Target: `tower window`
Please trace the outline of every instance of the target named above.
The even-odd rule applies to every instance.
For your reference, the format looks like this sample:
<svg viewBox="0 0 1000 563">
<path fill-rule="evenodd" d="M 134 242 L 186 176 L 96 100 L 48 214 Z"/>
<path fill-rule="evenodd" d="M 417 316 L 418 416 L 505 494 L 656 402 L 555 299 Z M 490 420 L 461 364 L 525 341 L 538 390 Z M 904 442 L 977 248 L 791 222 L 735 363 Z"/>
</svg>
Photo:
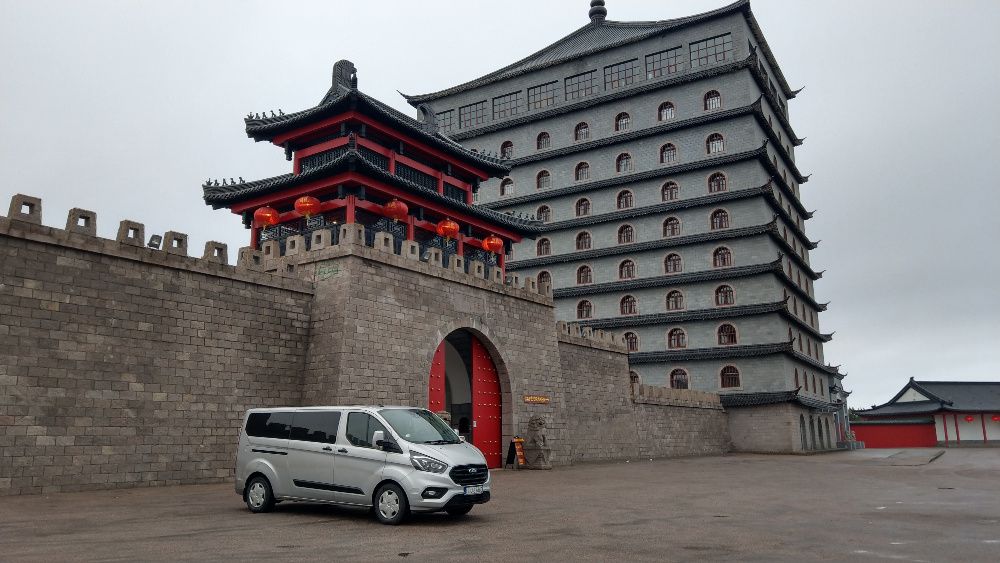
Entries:
<svg viewBox="0 0 1000 563">
<path fill-rule="evenodd" d="M 592 242 L 591 235 L 587 232 L 580 232 L 576 237 L 576 241 L 575 245 L 577 250 L 588 250 L 592 247 Z"/>
<path fill-rule="evenodd" d="M 577 271 L 577 284 L 588 284 L 592 283 L 592 272 L 589 266 L 581 266 Z"/>
<path fill-rule="evenodd" d="M 689 381 L 687 372 L 682 369 L 675 369 L 670 372 L 669 380 L 670 378 L 670 387 L 674 389 L 689 389 Z"/>
<path fill-rule="evenodd" d="M 678 290 L 673 290 L 668 293 L 666 297 L 666 310 L 670 311 L 683 310 L 684 308 L 684 297 L 682 292 Z"/>
<path fill-rule="evenodd" d="M 671 237 L 681 235 L 681 222 L 675 217 L 668 217 L 663 224 L 663 237 Z"/>
<path fill-rule="evenodd" d="M 550 175 L 548 171 L 543 170 L 538 173 L 536 177 L 536 189 L 545 189 L 550 187 Z"/>
<path fill-rule="evenodd" d="M 714 173 L 709 177 L 708 184 L 708 189 L 709 193 L 715 193 L 727 191 L 727 180 L 725 175 L 721 173 Z"/>
<path fill-rule="evenodd" d="M 633 226 L 629 225 L 624 225 L 619 228 L 618 233 L 618 244 L 626 244 L 634 242 L 635 238 Z"/>
<path fill-rule="evenodd" d="M 537 136 L 536 143 L 536 148 L 539 150 L 546 149 L 550 147 L 550 135 L 546 132 L 542 132 Z"/>
<path fill-rule="evenodd" d="M 581 122 L 575 127 L 574 132 L 574 141 L 584 141 L 590 139 L 589 125 L 585 122 Z"/>
<path fill-rule="evenodd" d="M 680 255 L 672 253 L 666 256 L 664 260 L 664 265 L 665 273 L 669 274 L 672 273 L 678 273 L 682 271 L 682 261 Z"/>
<path fill-rule="evenodd" d="M 539 207 L 536 213 L 536 217 L 539 221 L 546 222 L 551 221 L 551 209 L 548 205 L 544 205 Z"/>
<path fill-rule="evenodd" d="M 634 200 L 632 192 L 628 190 L 624 190 L 618 194 L 616 203 L 617 209 L 627 209 L 633 207 L 634 203 Z"/>
<path fill-rule="evenodd" d="M 577 308 L 577 319 L 587 319 L 592 318 L 593 313 L 593 309 L 592 305 L 590 301 L 585 300 L 578 303 Z"/>
<path fill-rule="evenodd" d="M 506 141 L 501 144 L 500 152 L 501 152 L 500 156 L 504 159 L 511 159 L 513 155 L 513 143 L 510 141 Z"/>
<path fill-rule="evenodd" d="M 717 209 L 711 215 L 711 229 L 714 230 L 729 228 L 730 224 L 729 216 L 728 212 L 722 209 Z"/>
<path fill-rule="evenodd" d="M 706 149 L 708 154 L 719 153 L 725 151 L 725 145 L 723 136 L 718 133 L 714 133 L 707 138 L 706 143 Z"/>
<path fill-rule="evenodd" d="M 575 171 L 575 180 L 580 181 L 589 180 L 589 164 L 582 162 L 576 166 Z"/>
<path fill-rule="evenodd" d="M 510 178 L 506 178 L 501 182 L 500 187 L 500 195 L 505 196 L 510 195 L 514 193 L 514 182 Z"/>
<path fill-rule="evenodd" d="M 635 278 L 635 263 L 631 260 L 624 260 L 619 266 L 619 279 L 626 280 Z"/>
<path fill-rule="evenodd" d="M 705 111 L 719 109 L 722 107 L 722 98 L 720 93 L 716 90 L 712 90 L 705 94 L 704 99 L 704 107 Z"/>
<path fill-rule="evenodd" d="M 735 345 L 737 342 L 737 332 L 735 327 L 730 324 L 723 324 L 718 329 L 717 333 L 719 345 Z"/>
<path fill-rule="evenodd" d="M 669 143 L 661 147 L 660 152 L 660 163 L 668 164 L 673 163 L 677 161 L 677 151 L 676 146 L 671 143 Z"/>
<path fill-rule="evenodd" d="M 675 106 L 670 102 L 665 102 L 659 105 L 658 112 L 658 121 L 664 121 L 675 118 Z"/>
<path fill-rule="evenodd" d="M 551 245 L 550 240 L 546 238 L 542 238 L 537 241 L 536 246 L 536 251 L 537 256 L 547 256 L 551 254 Z"/>
<path fill-rule="evenodd" d="M 626 295 L 621 299 L 620 304 L 620 311 L 622 315 L 633 315 L 637 314 L 637 303 L 635 298 L 630 295 Z"/>
<path fill-rule="evenodd" d="M 735 301 L 734 291 L 732 287 L 728 285 L 721 285 L 715 291 L 715 304 L 718 306 L 724 306 L 733 305 Z"/>
<path fill-rule="evenodd" d="M 623 112 L 616 115 L 614 129 L 616 132 L 620 132 L 627 131 L 630 126 L 630 117 L 628 113 Z"/>
<path fill-rule="evenodd" d="M 664 184 L 662 188 L 661 193 L 662 201 L 673 201 L 679 198 L 679 187 L 676 183 L 671 181 Z"/>
<path fill-rule="evenodd" d="M 713 267 L 719 268 L 720 267 L 727 267 L 732 266 L 732 253 L 728 248 L 720 247 L 713 252 Z"/>
<path fill-rule="evenodd" d="M 590 210 L 591 208 L 589 199 L 583 198 L 576 202 L 575 207 L 575 213 L 577 217 L 586 216 L 590 214 Z"/>
<path fill-rule="evenodd" d="M 633 332 L 626 332 L 624 335 L 626 345 L 629 352 L 635 352 L 639 351 L 639 340 L 638 335 Z"/>
<path fill-rule="evenodd" d="M 685 330 L 678 328 L 673 328 L 668 333 L 668 349 L 682 349 L 687 347 L 687 340 Z"/>
<path fill-rule="evenodd" d="M 736 388 L 741 386 L 739 370 L 734 366 L 726 366 L 720 371 L 721 388 Z"/>
<path fill-rule="evenodd" d="M 622 153 L 617 157 L 616 162 L 616 172 L 620 173 L 627 172 L 631 172 L 633 169 L 631 156 L 627 153 Z"/>
</svg>

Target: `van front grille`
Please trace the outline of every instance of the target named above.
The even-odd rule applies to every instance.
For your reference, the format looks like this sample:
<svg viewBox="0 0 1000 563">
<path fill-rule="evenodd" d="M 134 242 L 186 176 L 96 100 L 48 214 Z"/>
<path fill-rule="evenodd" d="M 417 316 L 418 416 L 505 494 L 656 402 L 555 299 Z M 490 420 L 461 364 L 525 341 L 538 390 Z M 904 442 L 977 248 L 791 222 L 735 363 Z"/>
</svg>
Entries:
<svg viewBox="0 0 1000 563">
<path fill-rule="evenodd" d="M 488 469 L 486 465 L 480 464 L 474 465 L 463 465 L 454 467 L 448 474 L 456 484 L 463 485 L 476 485 L 485 483 L 488 478 Z"/>
</svg>

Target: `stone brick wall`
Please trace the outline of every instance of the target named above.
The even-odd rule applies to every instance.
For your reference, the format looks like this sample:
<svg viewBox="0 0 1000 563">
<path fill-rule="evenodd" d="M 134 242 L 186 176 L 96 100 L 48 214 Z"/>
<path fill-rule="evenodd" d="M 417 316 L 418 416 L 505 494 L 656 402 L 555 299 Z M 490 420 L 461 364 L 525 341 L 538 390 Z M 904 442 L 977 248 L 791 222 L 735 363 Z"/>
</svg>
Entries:
<svg viewBox="0 0 1000 563">
<path fill-rule="evenodd" d="M 729 425 L 734 451 L 768 453 L 802 451 L 798 422 L 798 413 L 804 411 L 790 403 L 764 405 L 752 408 L 732 408 L 728 410 Z"/>
<path fill-rule="evenodd" d="M 298 403 L 300 396 L 299 377 L 307 345 L 311 284 L 267 274 L 241 271 L 223 264 L 224 258 L 198 259 L 143 247 L 142 224 L 128 222 L 123 231 L 141 246 L 93 237 L 97 214 L 90 214 L 89 230 L 64 230 L 41 226 L 41 202 L 28 213 L 12 212 L 13 219 L 0 217 L 0 495 L 218 481 L 231 477 L 238 423 L 245 408 Z"/>
</svg>

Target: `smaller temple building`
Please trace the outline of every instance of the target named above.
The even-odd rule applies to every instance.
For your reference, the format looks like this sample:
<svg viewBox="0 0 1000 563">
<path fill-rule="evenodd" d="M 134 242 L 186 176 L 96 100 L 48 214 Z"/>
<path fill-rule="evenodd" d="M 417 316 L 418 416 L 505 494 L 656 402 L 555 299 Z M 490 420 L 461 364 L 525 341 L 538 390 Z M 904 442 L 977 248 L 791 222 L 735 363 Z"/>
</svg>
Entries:
<svg viewBox="0 0 1000 563">
<path fill-rule="evenodd" d="M 866 448 L 923 447 L 948 446 L 1000 446 L 1000 382 L 915 381 L 912 377 L 903 389 L 886 403 L 856 413 L 862 420 L 851 422 L 857 441 L 864 442 Z"/>
</svg>

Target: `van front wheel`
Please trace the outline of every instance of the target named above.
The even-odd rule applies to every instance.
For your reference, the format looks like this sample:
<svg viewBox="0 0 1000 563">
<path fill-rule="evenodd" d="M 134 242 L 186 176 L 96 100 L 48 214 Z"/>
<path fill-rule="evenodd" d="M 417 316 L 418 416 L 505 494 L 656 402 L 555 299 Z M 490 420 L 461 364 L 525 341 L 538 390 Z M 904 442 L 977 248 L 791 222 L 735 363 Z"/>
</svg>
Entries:
<svg viewBox="0 0 1000 563">
<path fill-rule="evenodd" d="M 273 509 L 275 502 L 274 496 L 269 481 L 261 475 L 257 475 L 251 479 L 247 486 L 244 496 L 245 501 L 249 510 L 254 513 L 262 513 L 271 511 Z"/>
<path fill-rule="evenodd" d="M 408 503 L 406 495 L 400 487 L 393 483 L 386 483 L 379 488 L 375 496 L 374 511 L 375 515 L 379 522 L 390 525 L 398 525 L 404 520 L 409 511 Z"/>
</svg>

